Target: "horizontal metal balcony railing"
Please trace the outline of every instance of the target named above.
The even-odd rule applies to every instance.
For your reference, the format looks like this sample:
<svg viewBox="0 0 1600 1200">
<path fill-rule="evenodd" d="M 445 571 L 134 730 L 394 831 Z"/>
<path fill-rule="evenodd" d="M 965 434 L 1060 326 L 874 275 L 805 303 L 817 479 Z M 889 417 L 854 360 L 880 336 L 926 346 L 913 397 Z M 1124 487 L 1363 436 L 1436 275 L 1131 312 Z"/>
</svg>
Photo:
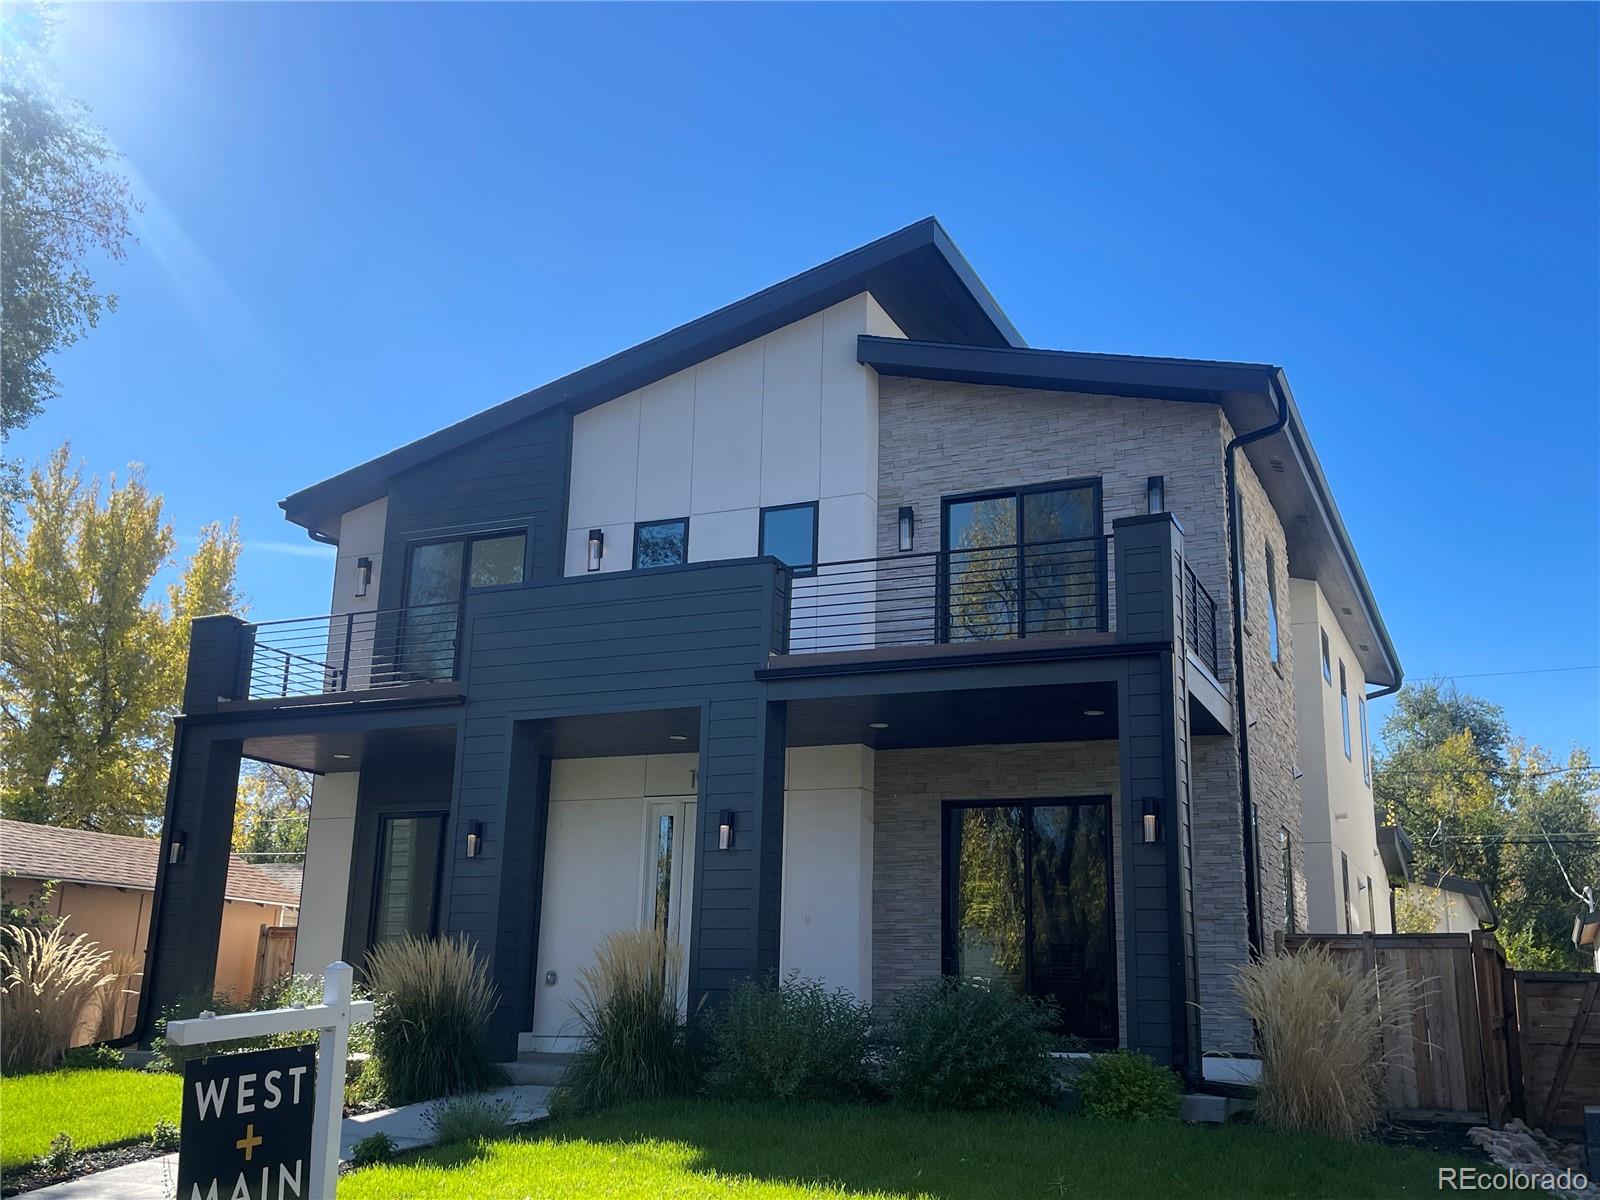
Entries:
<svg viewBox="0 0 1600 1200">
<path fill-rule="evenodd" d="M 1110 536 L 899 555 L 818 565 L 809 573 L 796 572 L 791 588 L 788 652 L 794 654 L 1065 636 L 1108 631 L 1111 627 L 1109 596 Z"/>
<path fill-rule="evenodd" d="M 1218 669 L 1217 621 L 1217 604 L 1198 579 L 1189 565 L 1184 563 L 1184 624 L 1186 644 L 1215 676 Z"/>
<path fill-rule="evenodd" d="M 386 688 L 425 682 L 445 682 L 456 678 L 460 606 L 454 602 L 405 608 L 264 622 L 247 626 L 241 650 L 243 684 L 239 694 L 251 699 L 274 699 Z"/>
</svg>

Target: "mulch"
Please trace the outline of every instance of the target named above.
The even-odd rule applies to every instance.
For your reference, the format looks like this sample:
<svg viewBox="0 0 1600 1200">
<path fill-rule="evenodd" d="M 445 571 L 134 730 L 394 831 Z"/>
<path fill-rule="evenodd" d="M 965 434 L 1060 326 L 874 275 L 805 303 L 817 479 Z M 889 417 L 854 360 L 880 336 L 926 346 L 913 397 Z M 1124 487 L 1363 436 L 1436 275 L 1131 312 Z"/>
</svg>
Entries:
<svg viewBox="0 0 1600 1200">
<path fill-rule="evenodd" d="M 0 1180 L 0 1197 L 10 1197 L 22 1192 L 72 1180 L 88 1174 L 168 1154 L 173 1151 L 153 1147 L 146 1139 L 117 1146 L 96 1148 L 78 1153 L 65 1170 L 56 1170 L 41 1162 L 8 1171 Z"/>
</svg>

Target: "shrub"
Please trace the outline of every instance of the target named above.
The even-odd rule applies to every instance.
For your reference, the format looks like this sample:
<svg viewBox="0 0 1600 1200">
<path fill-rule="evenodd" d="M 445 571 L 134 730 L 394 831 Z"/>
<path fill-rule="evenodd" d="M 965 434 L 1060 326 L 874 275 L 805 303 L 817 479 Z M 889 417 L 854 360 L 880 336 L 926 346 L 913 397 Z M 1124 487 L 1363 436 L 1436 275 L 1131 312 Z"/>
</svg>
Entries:
<svg viewBox="0 0 1600 1200">
<path fill-rule="evenodd" d="M 1036 999 L 1019 994 L 1006 985 L 938 978 L 900 992 L 890 1009 L 881 1036 L 885 1087 L 894 1101 L 922 1108 L 987 1109 L 1016 1109 L 1052 1104 L 1059 1087 L 1048 1055 L 1054 1044 L 1054 1008 Z"/>
<path fill-rule="evenodd" d="M 1095 1055 L 1073 1081 L 1085 1115 L 1112 1120 L 1137 1121 L 1177 1117 L 1181 1106 L 1180 1082 L 1173 1072 L 1141 1053 L 1125 1049 Z"/>
<path fill-rule="evenodd" d="M 105 969 L 108 979 L 90 996 L 85 1015 L 92 1015 L 95 1024 L 94 1037 L 100 1041 L 109 1041 L 120 1037 L 126 1032 L 129 1021 L 129 998 L 138 996 L 139 989 L 133 982 L 143 971 L 143 957 L 139 954 L 119 951 L 112 953 Z"/>
<path fill-rule="evenodd" d="M 708 1036 L 713 1060 L 706 1082 L 712 1093 L 731 1099 L 762 1100 L 846 1100 L 860 1098 L 871 1087 L 867 1064 L 871 1026 L 870 1009 L 845 990 L 827 991 L 819 980 L 792 977 L 774 986 L 762 986 L 750 980 L 737 983 L 725 1008 L 711 1023 Z"/>
<path fill-rule="evenodd" d="M 155 1149 L 162 1151 L 171 1151 L 179 1148 L 181 1139 L 179 1126 L 170 1120 L 160 1119 L 153 1126 L 150 1137 L 150 1145 Z"/>
<path fill-rule="evenodd" d="M 240 1003 L 228 992 L 190 992 L 179 996 L 161 1009 L 156 1022 L 159 1033 L 151 1039 L 152 1058 L 145 1069 L 152 1072 L 180 1071 L 188 1059 L 202 1057 L 218 1052 L 213 1045 L 178 1046 L 168 1041 L 163 1034 L 169 1021 L 196 1018 L 202 1011 L 222 1015 L 248 1011 L 248 1005 Z M 251 1038 L 228 1043 L 229 1052 L 263 1048 L 272 1043 L 269 1038 Z M 315 1031 L 302 1034 L 277 1036 L 288 1038 L 299 1037 L 300 1041 L 315 1040 Z"/>
<path fill-rule="evenodd" d="M 452 1100 L 435 1107 L 424 1118 L 436 1142 L 442 1145 L 479 1141 L 504 1134 L 508 1109 L 506 1105 L 480 1097 L 469 1096 Z"/>
<path fill-rule="evenodd" d="M 347 1072 L 344 1101 L 345 1108 L 363 1108 L 380 1106 L 386 1101 L 382 1088 L 382 1072 L 376 1065 L 375 1059 L 368 1057 L 365 1061 L 353 1058 L 347 1062 Z"/>
<path fill-rule="evenodd" d="M 400 1105 L 434 1097 L 478 1091 L 505 1081 L 488 1048 L 487 1025 L 499 999 L 485 964 L 464 934 L 442 938 L 420 939 L 409 936 L 377 946 L 368 954 L 367 973 L 378 1001 L 371 1034 L 374 1059 L 365 1069 L 380 1072 L 376 1084 L 390 1103 Z"/>
<path fill-rule="evenodd" d="M 1313 1131 L 1352 1141 L 1376 1126 L 1383 1111 L 1380 1089 L 1385 1066 L 1385 1033 L 1395 1042 L 1410 1023 L 1416 996 L 1415 985 L 1400 980 L 1388 967 L 1354 973 L 1344 970 L 1324 947 L 1313 945 L 1294 955 L 1266 957 L 1246 965 L 1235 984 L 1247 1013 L 1255 1023 L 1262 1070 L 1256 1093 L 1256 1112 L 1264 1122 L 1282 1130 Z"/>
<path fill-rule="evenodd" d="M 656 931 L 645 929 L 610 934 L 598 949 L 596 963 L 579 971 L 579 1000 L 574 1006 L 584 1039 L 552 1097 L 552 1109 L 565 1113 L 590 1112 L 621 1101 L 688 1094 L 695 1084 L 696 1064 L 688 1043 L 687 1026 L 678 1004 L 683 952 L 676 945 L 668 946 Z"/>
<path fill-rule="evenodd" d="M 113 1069 L 122 1067 L 125 1059 L 123 1051 L 113 1046 L 100 1043 L 72 1048 L 63 1057 L 63 1066 L 74 1069 Z"/>
<path fill-rule="evenodd" d="M 352 1147 L 349 1161 L 352 1167 L 359 1168 L 383 1164 L 392 1161 L 399 1149 L 390 1135 L 380 1131 L 358 1141 Z"/>
<path fill-rule="evenodd" d="M 59 1133 L 51 1140 L 48 1151 L 43 1157 L 44 1164 L 53 1172 L 63 1172 L 69 1168 L 78 1154 L 73 1138 L 64 1131 Z"/>
<path fill-rule="evenodd" d="M 0 943 L 0 1025 L 4 1026 L 3 1064 L 6 1070 L 40 1070 L 57 1066 L 70 1046 L 85 1002 L 110 979 L 103 969 L 111 956 L 81 934 L 68 938 L 64 924 L 44 930 L 22 926 L 7 927 Z"/>
</svg>

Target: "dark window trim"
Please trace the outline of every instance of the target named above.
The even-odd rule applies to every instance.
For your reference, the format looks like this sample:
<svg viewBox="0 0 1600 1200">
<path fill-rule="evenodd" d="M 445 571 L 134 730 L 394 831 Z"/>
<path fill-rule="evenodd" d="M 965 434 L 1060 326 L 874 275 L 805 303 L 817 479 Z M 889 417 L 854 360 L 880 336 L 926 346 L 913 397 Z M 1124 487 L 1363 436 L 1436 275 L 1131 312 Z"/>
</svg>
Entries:
<svg viewBox="0 0 1600 1200">
<path fill-rule="evenodd" d="M 941 910 L 941 974 L 952 978 L 955 968 L 955 950 L 952 934 L 952 898 L 949 883 L 953 876 L 953 851 L 949 816 L 952 809 L 1022 807 L 1025 811 L 1040 806 L 1102 806 L 1106 813 L 1107 938 L 1111 953 L 1112 1002 L 1110 1011 L 1111 1033 L 1105 1044 L 1114 1046 L 1120 1043 L 1121 1029 L 1118 1000 L 1123 989 L 1122 958 L 1116 937 L 1116 876 L 1114 848 L 1118 837 L 1113 823 L 1119 818 L 1113 798 L 1110 794 L 1091 795 L 966 799 L 945 799 L 940 804 L 940 875 L 938 881 Z M 1033 945 L 1031 855 L 1024 853 L 1024 891 L 1027 898 L 1024 908 L 1024 947 Z M 1031 988 L 1031 957 L 1025 952 L 1023 964 L 1025 993 Z M 1031 812 L 1024 829 L 1032 831 Z"/>
<path fill-rule="evenodd" d="M 806 509 L 812 511 L 810 564 L 803 566 L 788 564 L 794 577 L 807 577 L 816 575 L 819 552 L 819 532 L 820 516 L 819 501 L 807 501 L 780 505 L 766 506 L 759 509 L 758 518 L 758 556 L 770 556 L 765 546 L 766 538 L 766 518 L 769 513 Z"/>
<path fill-rule="evenodd" d="M 1352 760 L 1352 740 L 1346 668 L 1341 658 L 1339 664 L 1339 689 L 1342 729 L 1343 752 L 1348 762 Z"/>
<path fill-rule="evenodd" d="M 431 927 L 427 936 L 436 936 L 439 928 L 442 888 L 451 834 L 449 809 L 397 810 L 378 814 L 377 836 L 366 926 L 366 949 L 370 951 L 375 944 L 377 912 L 384 876 L 387 841 L 386 835 L 389 822 L 399 819 L 440 818 L 440 849 L 434 879 Z"/>
<path fill-rule="evenodd" d="M 1023 527 L 1023 507 L 1020 500 L 1024 495 L 1091 486 L 1094 491 L 1096 536 L 1104 536 L 1103 476 L 1082 476 L 1007 488 L 994 488 L 941 496 L 941 548 L 950 551 L 948 509 L 952 503 L 963 503 L 1007 496 L 1018 498 L 1018 529 L 1019 545 L 1026 542 L 1026 532 Z"/>
<path fill-rule="evenodd" d="M 1341 867 L 1344 913 L 1344 931 L 1347 935 L 1353 932 L 1353 908 L 1350 894 L 1349 865 L 1348 854 L 1341 850 Z"/>
<path fill-rule="evenodd" d="M 1321 653 L 1321 667 L 1324 680 L 1331 686 L 1332 682 L 1331 650 L 1329 638 L 1327 632 L 1319 626 Z"/>
<path fill-rule="evenodd" d="M 658 570 L 673 566 L 681 566 L 688 562 L 688 555 L 690 531 L 690 519 L 688 515 L 681 517 L 668 517 L 634 522 L 633 526 L 631 566 L 631 570 Z M 640 528 L 680 523 L 683 527 L 683 559 L 680 563 L 661 564 L 651 567 L 641 567 L 639 563 L 639 532 Z"/>
<path fill-rule="evenodd" d="M 1267 592 L 1267 626 L 1269 659 L 1274 664 L 1280 664 L 1282 660 L 1281 630 L 1281 617 L 1278 600 L 1278 587 L 1276 573 L 1276 558 L 1271 542 L 1264 543 Z"/>
<path fill-rule="evenodd" d="M 405 557 L 401 587 L 402 600 L 408 595 L 413 566 L 414 552 L 421 547 L 459 542 L 463 544 L 461 575 L 461 596 L 502 591 L 529 586 L 533 538 L 531 526 L 523 526 L 480 532 L 465 533 L 404 540 Z M 522 578 L 521 582 L 481 587 L 470 587 L 471 543 L 482 540 L 492 540 L 520 535 L 524 541 Z"/>
<path fill-rule="evenodd" d="M 1292 857 L 1293 839 L 1286 827 L 1280 826 L 1280 846 L 1282 881 L 1285 892 L 1284 904 L 1285 926 L 1286 933 L 1292 934 L 1297 932 L 1296 897 Z"/>
</svg>

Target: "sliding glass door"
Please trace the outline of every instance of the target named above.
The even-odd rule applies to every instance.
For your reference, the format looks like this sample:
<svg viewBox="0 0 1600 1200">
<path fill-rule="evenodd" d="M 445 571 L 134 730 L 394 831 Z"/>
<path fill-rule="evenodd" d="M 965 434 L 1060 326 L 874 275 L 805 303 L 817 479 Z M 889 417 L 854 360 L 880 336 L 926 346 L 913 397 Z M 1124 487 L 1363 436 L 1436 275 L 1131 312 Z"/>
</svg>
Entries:
<svg viewBox="0 0 1600 1200">
<path fill-rule="evenodd" d="M 1096 1044 L 1114 1044 L 1117 1035 L 1116 970 L 1111 882 L 1110 803 L 1106 797 L 1018 801 L 957 803 L 946 805 L 944 840 L 945 973 L 1002 984 L 1053 1003 L 1060 1012 L 1060 1031 Z"/>
</svg>

